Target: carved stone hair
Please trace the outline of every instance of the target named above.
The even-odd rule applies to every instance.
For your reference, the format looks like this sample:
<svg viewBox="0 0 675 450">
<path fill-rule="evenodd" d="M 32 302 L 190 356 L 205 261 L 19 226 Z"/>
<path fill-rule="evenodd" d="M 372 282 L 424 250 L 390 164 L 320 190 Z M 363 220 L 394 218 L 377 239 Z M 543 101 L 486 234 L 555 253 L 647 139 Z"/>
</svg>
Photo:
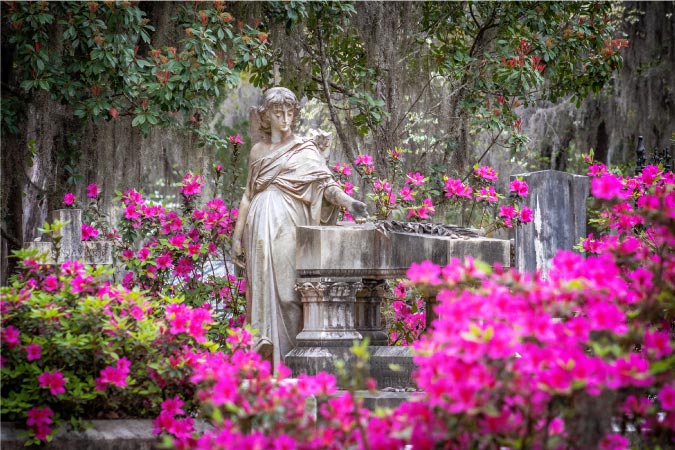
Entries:
<svg viewBox="0 0 675 450">
<path fill-rule="evenodd" d="M 257 109 L 260 120 L 260 128 L 264 133 L 269 134 L 271 133 L 270 123 L 267 111 L 272 107 L 276 105 L 285 105 L 293 108 L 293 122 L 290 128 L 294 128 L 300 118 L 300 112 L 301 108 L 298 100 L 294 93 L 288 89 L 283 87 L 274 87 L 265 91 L 260 105 Z"/>
</svg>

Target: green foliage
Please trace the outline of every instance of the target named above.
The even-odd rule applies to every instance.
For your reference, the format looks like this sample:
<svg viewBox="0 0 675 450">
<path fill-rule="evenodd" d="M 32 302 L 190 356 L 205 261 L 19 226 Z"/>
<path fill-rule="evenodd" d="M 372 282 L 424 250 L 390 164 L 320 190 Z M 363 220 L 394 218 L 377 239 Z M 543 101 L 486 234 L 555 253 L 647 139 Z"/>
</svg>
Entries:
<svg viewBox="0 0 675 450">
<path fill-rule="evenodd" d="M 495 141 L 516 151 L 524 148 L 528 138 L 522 132 L 518 109 L 540 99 L 556 100 L 570 95 L 577 104 L 590 93 L 599 91 L 622 62 L 619 51 L 627 46 L 627 40 L 617 38 L 622 9 L 610 3 L 552 2 L 428 2 L 406 5 L 395 3 L 370 7 L 368 3 L 320 2 L 272 2 L 266 5 L 270 23 L 285 23 L 287 36 L 272 36 L 283 40 L 281 72 L 283 83 L 310 97 L 322 100 L 331 110 L 331 117 L 343 141 L 349 128 L 369 137 L 377 157 L 394 146 L 409 146 L 419 160 L 426 152 L 439 152 L 442 157 L 458 151 L 466 153 L 467 142 L 462 133 L 490 132 Z M 400 21 L 390 37 L 377 34 L 386 28 L 380 21 Z M 356 142 L 343 143 L 349 157 L 356 156 L 349 153 Z M 437 124 L 429 124 L 430 117 L 439 117 Z M 383 12 L 394 7 L 399 15 Z M 366 19 L 355 15 L 373 13 Z"/>
<path fill-rule="evenodd" d="M 137 2 L 105 2 L 31 2 L 3 3 L 3 19 L 11 29 L 8 40 L 14 49 L 14 65 L 22 95 L 43 91 L 48 92 L 54 100 L 71 106 L 75 116 L 82 119 L 115 120 L 120 116 L 132 117 L 132 126 L 140 128 L 145 134 L 151 126 L 175 124 L 198 128 L 212 100 L 220 96 L 224 88 L 237 86 L 242 71 L 267 65 L 269 49 L 265 34 L 236 21 L 224 8 L 223 2 L 205 3 L 181 3 L 172 22 L 178 34 L 174 46 L 152 47 L 152 34 L 155 30 Z M 17 106 L 11 99 L 3 100 L 3 131 L 16 132 Z M 257 70 L 251 81 L 258 86 L 267 83 L 269 71 Z"/>
</svg>

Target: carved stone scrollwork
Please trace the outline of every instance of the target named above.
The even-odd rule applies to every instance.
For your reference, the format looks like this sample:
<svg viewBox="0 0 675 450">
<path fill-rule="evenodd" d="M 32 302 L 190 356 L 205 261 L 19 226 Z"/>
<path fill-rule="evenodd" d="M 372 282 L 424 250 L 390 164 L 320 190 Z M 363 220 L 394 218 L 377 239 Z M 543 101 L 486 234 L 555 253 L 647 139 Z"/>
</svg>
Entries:
<svg viewBox="0 0 675 450">
<path fill-rule="evenodd" d="M 387 292 L 388 285 L 385 280 L 364 279 L 362 288 L 356 293 L 355 314 L 355 325 L 356 329 L 364 338 L 368 336 L 370 344 L 376 346 L 387 345 L 388 341 L 388 336 L 383 330 L 381 324 L 381 303 Z"/>
<path fill-rule="evenodd" d="M 297 337 L 297 345 L 302 347 L 323 346 L 350 346 L 353 340 L 360 340 L 363 336 L 355 329 L 354 310 L 354 305 L 356 301 L 356 292 L 363 287 L 361 281 L 307 281 L 296 284 L 296 289 L 300 295 L 300 300 L 303 306 L 303 316 L 304 320 L 303 329 Z"/>
</svg>

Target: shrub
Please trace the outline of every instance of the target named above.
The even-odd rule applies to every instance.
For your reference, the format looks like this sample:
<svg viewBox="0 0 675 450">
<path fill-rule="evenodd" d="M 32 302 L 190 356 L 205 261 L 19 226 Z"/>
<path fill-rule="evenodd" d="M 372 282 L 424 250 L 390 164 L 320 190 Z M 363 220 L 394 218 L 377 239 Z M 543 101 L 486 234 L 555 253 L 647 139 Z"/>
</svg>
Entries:
<svg viewBox="0 0 675 450">
<path fill-rule="evenodd" d="M 675 409 L 672 401 L 675 384 L 674 332 L 675 294 L 675 177 L 651 166 L 637 178 L 622 178 L 602 170 L 591 182 L 593 195 L 610 202 L 603 216 L 606 234 L 583 242 L 592 255 L 585 259 L 576 253 L 559 252 L 546 279 L 540 274 L 526 274 L 495 268 L 494 272 L 470 260 L 456 261 L 444 268 L 428 264 L 412 266 L 408 275 L 419 288 L 438 290 L 438 320 L 416 346 L 418 370 L 415 379 L 424 393 L 422 400 L 402 405 L 394 414 L 389 436 L 408 436 L 417 448 L 451 447 L 456 448 L 628 448 L 630 437 L 651 448 L 671 446 L 675 437 Z"/>
<path fill-rule="evenodd" d="M 237 216 L 237 210 L 228 208 L 220 197 L 211 199 L 201 208 L 197 207 L 204 181 L 200 175 L 187 172 L 179 188 L 181 208 L 176 210 L 146 201 L 140 192 L 130 189 L 118 196 L 124 210 L 119 226 L 121 238 L 118 242 L 118 257 L 126 273 L 122 282 L 128 287 L 137 286 L 147 291 L 148 295 L 156 297 L 164 295 L 179 296 L 186 305 L 210 309 L 215 321 L 210 337 L 221 343 L 227 328 L 243 325 L 245 308 L 245 282 L 229 271 L 225 256 L 231 243 L 231 236 Z M 217 177 L 222 169 L 216 168 Z"/>
<path fill-rule="evenodd" d="M 2 336 L 1 358 L 2 362 L 2 419 L 25 422 L 28 427 L 29 444 L 51 439 L 54 427 L 66 420 L 77 426 L 84 419 L 138 417 L 153 417 L 159 413 L 162 399 L 177 396 L 186 402 L 186 411 L 194 411 L 194 387 L 188 382 L 191 371 L 189 361 L 208 353 L 216 346 L 204 337 L 212 318 L 207 309 L 187 307 L 174 298 L 164 296 L 150 297 L 138 291 L 112 285 L 108 280 L 110 273 L 102 268 L 87 267 L 76 261 L 68 261 L 59 266 L 45 265 L 34 252 L 25 250 L 16 255 L 23 258 L 22 270 L 14 276 L 10 286 L 1 288 Z"/>
</svg>

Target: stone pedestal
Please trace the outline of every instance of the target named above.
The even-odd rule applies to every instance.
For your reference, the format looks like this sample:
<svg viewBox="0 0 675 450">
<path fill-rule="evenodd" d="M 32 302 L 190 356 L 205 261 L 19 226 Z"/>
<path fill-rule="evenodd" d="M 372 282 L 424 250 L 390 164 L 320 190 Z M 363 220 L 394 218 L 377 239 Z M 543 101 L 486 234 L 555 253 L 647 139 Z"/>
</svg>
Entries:
<svg viewBox="0 0 675 450">
<path fill-rule="evenodd" d="M 381 308 L 381 304 L 386 294 L 387 285 L 385 280 L 363 279 L 363 288 L 357 292 L 356 296 L 355 311 L 355 328 L 364 338 L 368 338 L 370 345 L 376 346 L 387 345 L 388 341 L 388 335 L 382 330 Z"/>
<path fill-rule="evenodd" d="M 345 346 L 350 347 L 353 341 L 362 339 L 362 335 L 355 329 L 354 312 L 354 306 L 356 302 L 356 292 L 363 286 L 359 279 L 347 279 L 339 281 L 319 280 L 304 280 L 296 285 L 296 289 L 299 293 L 303 308 L 304 328 L 297 337 L 297 346 L 302 347 L 328 347 Z"/>
</svg>

